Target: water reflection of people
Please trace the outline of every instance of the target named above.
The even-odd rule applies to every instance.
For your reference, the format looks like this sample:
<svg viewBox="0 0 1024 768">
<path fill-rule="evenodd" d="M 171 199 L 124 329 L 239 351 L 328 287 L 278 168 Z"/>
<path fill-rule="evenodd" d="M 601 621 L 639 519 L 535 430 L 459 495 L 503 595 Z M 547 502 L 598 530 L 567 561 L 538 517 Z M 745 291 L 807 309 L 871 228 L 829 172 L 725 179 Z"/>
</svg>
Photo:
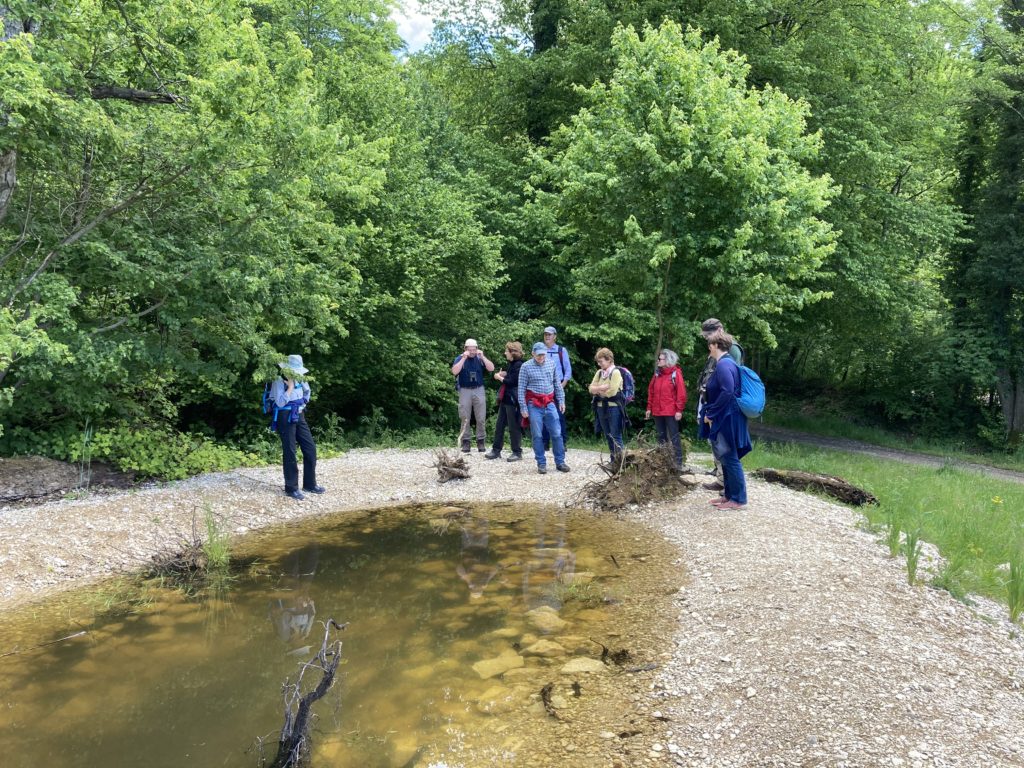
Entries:
<svg viewBox="0 0 1024 768">
<path fill-rule="evenodd" d="M 459 564 L 456 568 L 456 572 L 469 588 L 470 598 L 477 599 L 482 597 L 485 590 L 490 583 L 500 572 L 501 566 L 494 561 L 489 549 L 489 519 L 482 517 L 470 517 L 462 522 L 462 540 Z"/>
<path fill-rule="evenodd" d="M 290 644 L 303 640 L 308 636 L 313 626 L 316 613 L 314 602 L 309 592 L 319 559 L 319 547 L 315 543 L 301 548 L 290 554 L 285 561 L 285 572 L 282 582 L 282 588 L 288 592 L 285 596 L 271 601 L 269 612 L 269 616 L 277 634 L 282 642 Z"/>
<path fill-rule="evenodd" d="M 554 584 L 568 580 L 575 571 L 575 554 L 568 548 L 567 535 L 567 511 L 563 509 L 552 512 L 542 511 L 537 514 L 535 532 L 536 542 L 523 570 L 523 598 L 527 611 L 546 605 L 558 610 L 562 603 L 559 591 L 551 588 Z"/>
</svg>

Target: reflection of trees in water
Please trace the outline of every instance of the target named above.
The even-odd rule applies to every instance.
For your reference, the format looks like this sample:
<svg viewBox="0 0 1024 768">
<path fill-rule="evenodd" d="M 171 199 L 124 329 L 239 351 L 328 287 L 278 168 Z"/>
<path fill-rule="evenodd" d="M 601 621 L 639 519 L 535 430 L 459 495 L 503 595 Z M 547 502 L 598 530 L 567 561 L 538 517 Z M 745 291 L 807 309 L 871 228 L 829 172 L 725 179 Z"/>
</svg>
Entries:
<svg viewBox="0 0 1024 768">
<path fill-rule="evenodd" d="M 552 511 L 543 510 L 538 512 L 535 520 L 533 546 L 524 563 L 522 579 L 522 591 L 525 608 L 529 610 L 546 605 L 559 610 L 562 604 L 558 590 L 551 589 L 552 585 L 575 572 L 575 554 L 567 547 L 567 510 L 560 509 Z"/>
<path fill-rule="evenodd" d="M 316 613 L 315 604 L 309 593 L 310 587 L 318 565 L 320 552 L 317 544 L 313 543 L 305 546 L 289 554 L 284 563 L 284 574 L 281 584 L 284 595 L 270 602 L 269 617 L 280 640 L 287 644 L 303 640 L 308 636 L 313 626 Z"/>
</svg>

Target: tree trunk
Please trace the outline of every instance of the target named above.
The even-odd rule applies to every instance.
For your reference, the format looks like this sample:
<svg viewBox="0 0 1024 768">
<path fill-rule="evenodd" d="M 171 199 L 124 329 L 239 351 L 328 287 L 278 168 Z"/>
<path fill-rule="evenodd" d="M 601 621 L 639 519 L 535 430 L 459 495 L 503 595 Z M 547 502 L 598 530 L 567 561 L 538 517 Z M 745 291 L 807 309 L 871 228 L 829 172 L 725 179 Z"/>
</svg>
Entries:
<svg viewBox="0 0 1024 768">
<path fill-rule="evenodd" d="M 10 147 L 2 150 L 0 157 L 0 224 L 5 219 L 16 184 L 16 169 L 17 151 L 15 147 Z M 6 5 L 0 3 L 0 43 L 10 40 L 22 34 L 38 32 L 39 24 L 35 20 L 18 18 L 11 13 L 11 9 Z M 7 123 L 7 113 L 5 107 L 0 103 L 0 126 Z"/>
<path fill-rule="evenodd" d="M 999 370 L 997 384 L 1000 403 L 1006 429 L 1008 443 L 1012 448 L 1019 444 L 1024 434 L 1024 372 L 1004 370 Z"/>
</svg>

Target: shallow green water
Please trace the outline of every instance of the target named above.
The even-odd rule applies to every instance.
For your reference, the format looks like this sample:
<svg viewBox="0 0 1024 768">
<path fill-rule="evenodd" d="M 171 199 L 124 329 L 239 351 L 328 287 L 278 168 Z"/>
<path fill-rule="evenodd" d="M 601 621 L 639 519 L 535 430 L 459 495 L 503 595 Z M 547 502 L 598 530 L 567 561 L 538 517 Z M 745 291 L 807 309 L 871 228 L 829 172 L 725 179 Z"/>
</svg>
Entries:
<svg viewBox="0 0 1024 768">
<path fill-rule="evenodd" d="M 553 669 L 575 655 L 599 656 L 606 625 L 618 623 L 616 595 L 632 590 L 618 562 L 628 557 L 636 532 L 622 522 L 551 509 L 476 507 L 470 511 L 436 507 L 342 514 L 308 526 L 280 529 L 243 543 L 244 553 L 258 557 L 261 567 L 242 576 L 219 596 L 188 598 L 173 590 L 155 588 L 133 612 L 96 610 L 96 589 L 63 601 L 60 610 L 44 607 L 0 629 L 0 652 L 24 648 L 85 629 L 86 635 L 0 660 L 0 763 L 8 768 L 83 766 L 255 766 L 256 754 L 246 751 L 263 735 L 271 759 L 282 720 L 281 685 L 320 642 L 326 617 L 346 623 L 338 685 L 316 708 L 315 766 L 425 766 L 440 758 L 455 766 L 461 751 L 492 748 L 512 764 L 523 764 L 510 749 L 506 721 L 529 722 L 533 671 Z M 540 638 L 558 640 L 566 652 L 552 658 L 524 655 L 521 669 L 485 680 L 472 666 L 479 661 L 520 652 Z M 537 609 L 568 623 L 547 631 L 537 626 Z M 502 716 L 493 712 L 495 697 L 503 699 Z"/>
</svg>

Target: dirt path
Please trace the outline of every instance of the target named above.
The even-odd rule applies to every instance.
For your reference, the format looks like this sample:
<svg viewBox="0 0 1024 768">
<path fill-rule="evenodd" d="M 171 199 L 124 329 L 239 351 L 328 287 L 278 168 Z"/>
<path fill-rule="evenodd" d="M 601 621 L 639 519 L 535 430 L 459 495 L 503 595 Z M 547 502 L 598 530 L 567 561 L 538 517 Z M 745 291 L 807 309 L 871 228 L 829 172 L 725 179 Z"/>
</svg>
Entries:
<svg viewBox="0 0 1024 768">
<path fill-rule="evenodd" d="M 888 448 L 850 439 L 827 437 L 759 423 L 751 421 L 750 426 L 751 431 L 755 436 L 775 442 L 786 442 L 863 454 L 879 458 L 938 468 L 952 466 L 981 473 L 1001 479 L 1024 483 L 1024 473 L 976 463 L 934 456 L 922 453 Z"/>
<path fill-rule="evenodd" d="M 564 752 L 544 763 L 569 768 L 622 768 L 638 766 L 950 766 L 1024 766 L 1024 639 L 1003 617 L 1005 608 L 982 604 L 985 617 L 941 591 L 907 584 L 902 562 L 890 559 L 876 537 L 861 529 L 859 513 L 789 489 L 751 481 L 749 508 L 738 512 L 715 511 L 702 491 L 628 516 L 678 544 L 683 558 L 666 566 L 690 571 L 688 584 L 674 597 L 674 636 L 666 637 L 659 668 L 649 673 L 648 692 L 632 695 L 630 719 L 604 727 L 577 740 L 568 709 Z M 421 501 L 567 501 L 581 484 L 595 475 L 597 454 L 571 450 L 572 474 L 538 476 L 528 461 L 512 465 L 471 456 L 473 476 L 465 482 L 437 485 L 429 451 L 366 451 L 323 462 L 322 482 L 335 492 L 299 505 L 278 492 L 278 468 L 212 475 L 144 490 L 19 508 L 0 508 L 0 609 L 138 564 L 188 526 L 193 510 L 209 505 L 228 528 L 238 533 L 285 520 L 342 509 Z M 599 755 L 580 755 L 575 745 L 604 738 L 610 746 Z"/>
</svg>

